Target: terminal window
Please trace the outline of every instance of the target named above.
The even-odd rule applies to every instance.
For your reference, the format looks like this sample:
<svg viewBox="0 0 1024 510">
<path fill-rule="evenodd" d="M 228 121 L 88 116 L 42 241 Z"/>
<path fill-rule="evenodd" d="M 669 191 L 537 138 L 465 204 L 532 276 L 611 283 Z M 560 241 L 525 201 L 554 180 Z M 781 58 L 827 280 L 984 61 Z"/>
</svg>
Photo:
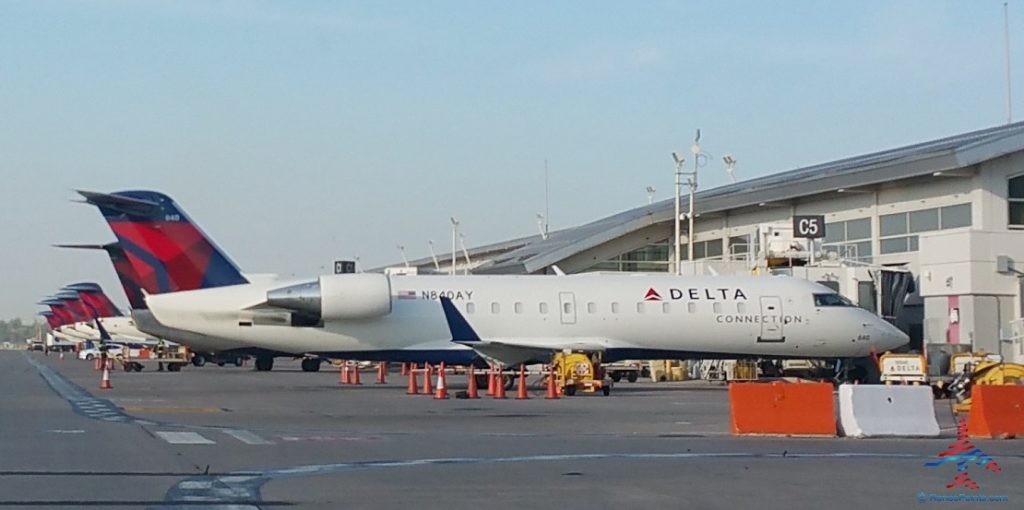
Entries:
<svg viewBox="0 0 1024 510">
<path fill-rule="evenodd" d="M 1010 227 L 1024 227 L 1024 175 L 1014 177 L 1008 180 L 1008 199 L 1009 219 L 1008 223 Z"/>
<path fill-rule="evenodd" d="M 823 244 L 823 251 L 836 253 L 839 258 L 864 261 L 870 261 L 872 254 L 872 227 L 870 218 L 860 218 L 830 223 L 826 223 L 825 230 L 825 238 Z"/>
<path fill-rule="evenodd" d="M 971 204 L 958 204 L 949 206 L 879 216 L 880 238 L 879 252 L 885 254 L 918 251 L 919 245 L 918 233 L 940 230 L 967 227 L 971 226 Z"/>
</svg>

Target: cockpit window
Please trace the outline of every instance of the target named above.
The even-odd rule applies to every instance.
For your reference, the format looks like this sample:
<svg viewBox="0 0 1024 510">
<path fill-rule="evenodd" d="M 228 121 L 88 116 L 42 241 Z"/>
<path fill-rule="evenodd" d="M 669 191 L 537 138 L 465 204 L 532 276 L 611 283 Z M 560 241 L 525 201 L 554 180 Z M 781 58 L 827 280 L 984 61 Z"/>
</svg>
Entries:
<svg viewBox="0 0 1024 510">
<path fill-rule="evenodd" d="M 823 293 L 821 294 L 814 294 L 814 301 L 816 306 L 821 307 L 837 307 L 841 306 L 850 307 L 855 306 L 848 298 L 836 293 Z"/>
</svg>

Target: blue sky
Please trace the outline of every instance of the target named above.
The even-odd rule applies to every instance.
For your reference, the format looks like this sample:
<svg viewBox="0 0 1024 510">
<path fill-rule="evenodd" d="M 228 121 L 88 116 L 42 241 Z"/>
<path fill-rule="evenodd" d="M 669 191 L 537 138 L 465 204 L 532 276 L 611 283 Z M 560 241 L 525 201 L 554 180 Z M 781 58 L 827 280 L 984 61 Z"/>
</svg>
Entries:
<svg viewBox="0 0 1024 510">
<path fill-rule="evenodd" d="M 734 153 L 742 179 L 1006 122 L 1002 1 L 698 2 L 525 1 L 253 2 L 0 0 L 0 172 L 5 192 L 0 207 L 0 317 L 31 316 L 40 297 L 71 281 L 96 280 L 124 302 L 110 265 L 100 254 L 60 251 L 49 244 L 113 240 L 96 210 L 69 201 L 77 188 L 104 191 L 150 188 L 168 192 L 247 271 L 314 276 L 336 259 L 358 256 L 367 268 L 401 259 L 395 245 L 404 244 L 410 257 L 427 256 L 427 240 L 448 247 L 451 214 L 461 219 L 469 246 L 535 233 L 535 214 L 544 208 L 544 160 L 549 160 L 552 229 L 571 226 L 645 203 L 649 184 L 665 199 L 672 184 L 670 151 L 687 149 L 697 127 L 703 130 L 703 148 L 716 158 L 702 172 L 702 187 L 725 183 L 719 156 Z M 1024 2 L 1010 2 L 1015 112 L 1024 119 Z"/>
</svg>

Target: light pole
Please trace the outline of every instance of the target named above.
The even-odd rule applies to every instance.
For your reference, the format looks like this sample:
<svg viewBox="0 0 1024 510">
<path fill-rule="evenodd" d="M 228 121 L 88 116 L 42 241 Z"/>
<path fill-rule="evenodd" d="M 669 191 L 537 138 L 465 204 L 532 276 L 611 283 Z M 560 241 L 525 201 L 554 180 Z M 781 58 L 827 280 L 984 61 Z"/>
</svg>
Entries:
<svg viewBox="0 0 1024 510">
<path fill-rule="evenodd" d="M 432 240 L 428 240 L 428 244 L 435 269 L 438 273 L 440 271 L 440 267 L 438 258 L 434 249 L 434 244 Z"/>
<path fill-rule="evenodd" d="M 460 247 L 465 259 L 466 265 L 464 272 L 465 276 L 469 274 L 471 264 L 471 260 L 467 249 L 464 241 L 465 237 L 463 233 L 459 233 L 459 243 Z"/>
<path fill-rule="evenodd" d="M 648 205 L 649 205 L 653 204 L 655 196 L 656 190 L 656 188 L 652 186 L 647 186 L 646 189 L 648 200 Z"/>
<path fill-rule="evenodd" d="M 457 252 L 457 241 L 459 221 L 453 216 L 449 218 L 452 224 L 452 241 L 451 264 L 450 274 L 453 276 L 456 274 Z"/>
<path fill-rule="evenodd" d="M 681 259 L 679 250 L 681 242 L 680 219 L 680 199 L 683 173 L 682 169 L 686 159 L 680 157 L 676 152 L 671 152 L 675 163 L 675 185 L 674 208 L 674 259 L 675 275 L 681 275 Z"/>
<path fill-rule="evenodd" d="M 726 166 L 725 170 L 732 184 L 736 182 L 734 171 L 737 161 L 731 154 L 726 154 L 722 159 Z"/>
<path fill-rule="evenodd" d="M 676 165 L 675 178 L 675 255 L 674 259 L 677 275 L 681 274 L 681 265 L 679 247 L 681 239 L 680 226 L 680 200 L 682 181 L 682 176 L 686 174 L 689 193 L 687 218 L 688 222 L 687 243 L 688 260 L 693 264 L 695 269 L 693 236 L 694 238 L 695 193 L 698 187 L 698 171 L 702 155 L 699 143 L 700 137 L 700 131 L 698 128 L 694 143 L 691 147 L 691 151 L 694 161 L 694 168 L 692 172 L 683 172 L 685 160 L 674 151 L 672 155 Z"/>
<path fill-rule="evenodd" d="M 405 253 L 405 249 L 404 245 L 398 245 L 397 247 L 401 254 L 402 258 L 403 261 L 406 268 L 410 267 L 410 265 Z"/>
</svg>

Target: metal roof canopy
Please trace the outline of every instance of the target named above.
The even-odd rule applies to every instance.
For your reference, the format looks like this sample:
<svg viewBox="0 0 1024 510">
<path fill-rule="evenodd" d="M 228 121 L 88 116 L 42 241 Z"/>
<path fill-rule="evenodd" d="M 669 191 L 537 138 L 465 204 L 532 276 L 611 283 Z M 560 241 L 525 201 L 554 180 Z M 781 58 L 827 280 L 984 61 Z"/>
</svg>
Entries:
<svg viewBox="0 0 1024 510">
<path fill-rule="evenodd" d="M 843 189 L 863 187 L 965 168 L 1012 153 L 1024 150 L 1024 121 L 874 153 L 852 157 L 747 180 L 698 192 L 695 201 L 699 204 L 700 214 L 716 213 L 773 202 L 787 201 Z M 674 208 L 673 199 L 669 198 L 652 204 L 629 210 L 582 225 L 552 232 L 544 239 L 537 235 L 520 238 L 470 249 L 471 258 L 492 255 L 491 260 L 474 269 L 474 273 L 535 273 L 574 255 L 660 223 L 671 223 Z M 432 259 L 426 258 L 409 262 L 415 266 L 432 266 Z M 684 196 L 681 200 L 684 207 L 689 200 Z"/>
</svg>

